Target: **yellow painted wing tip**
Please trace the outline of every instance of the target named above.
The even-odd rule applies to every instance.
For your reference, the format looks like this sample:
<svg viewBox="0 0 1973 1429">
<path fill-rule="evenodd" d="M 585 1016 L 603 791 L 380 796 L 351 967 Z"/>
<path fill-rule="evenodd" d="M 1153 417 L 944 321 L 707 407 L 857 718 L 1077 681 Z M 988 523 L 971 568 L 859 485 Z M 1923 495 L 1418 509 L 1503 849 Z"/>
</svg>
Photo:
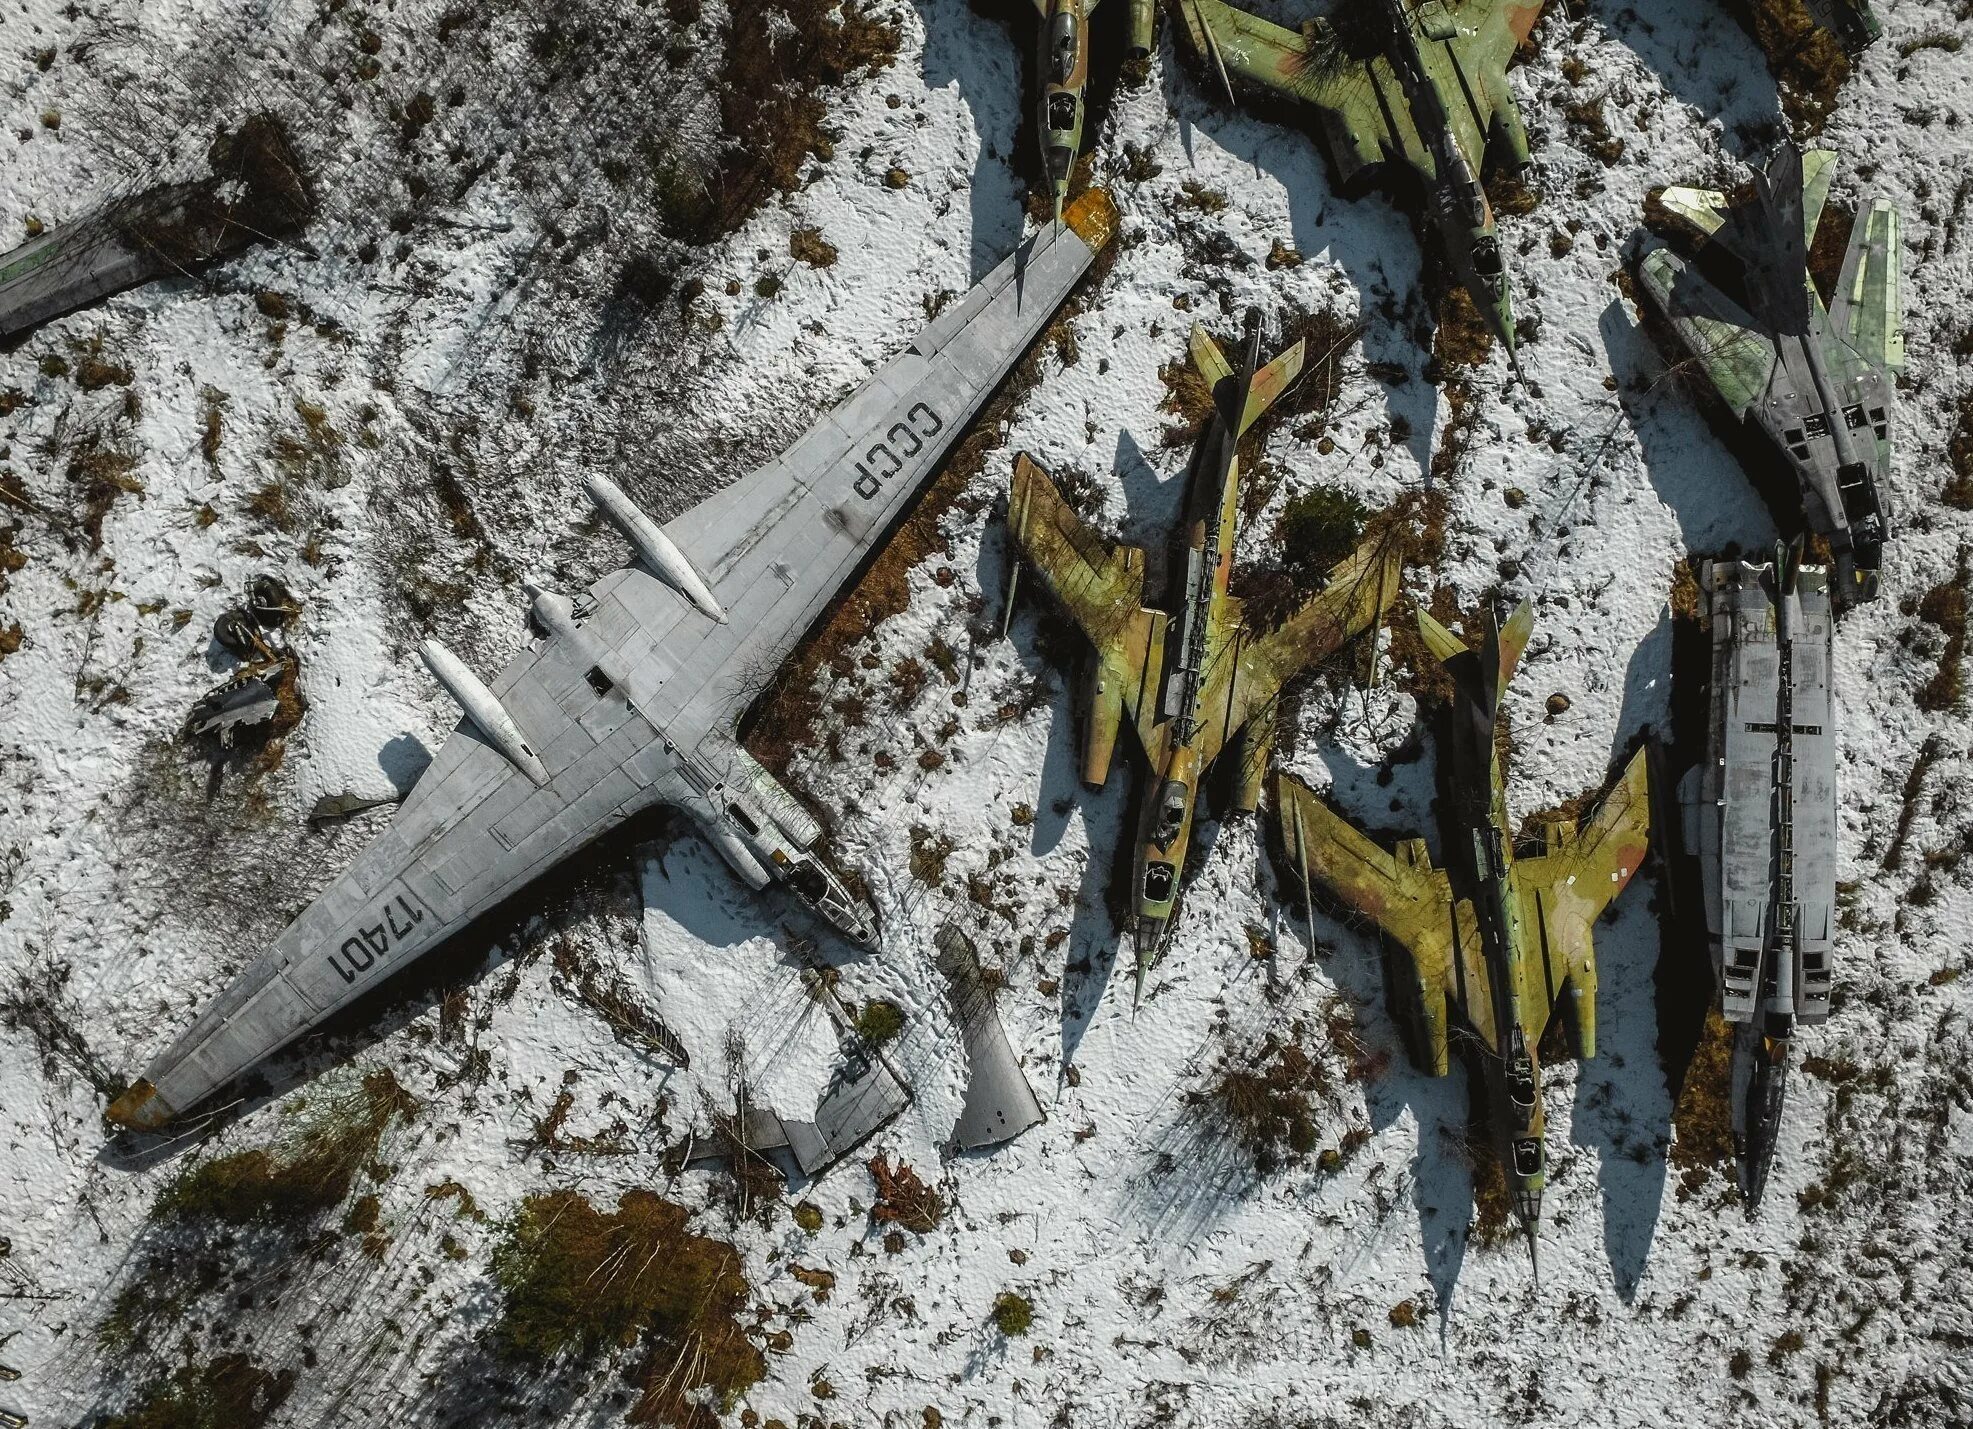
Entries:
<svg viewBox="0 0 1973 1429">
<path fill-rule="evenodd" d="M 1093 253 L 1100 253 L 1114 237 L 1119 221 L 1118 211 L 1107 190 L 1092 187 L 1073 199 L 1063 211 L 1063 221 Z"/>
<path fill-rule="evenodd" d="M 1467 652 L 1468 647 L 1462 640 L 1434 618 L 1422 605 L 1417 612 L 1418 625 L 1421 637 L 1435 658 L 1443 663 Z"/>
</svg>

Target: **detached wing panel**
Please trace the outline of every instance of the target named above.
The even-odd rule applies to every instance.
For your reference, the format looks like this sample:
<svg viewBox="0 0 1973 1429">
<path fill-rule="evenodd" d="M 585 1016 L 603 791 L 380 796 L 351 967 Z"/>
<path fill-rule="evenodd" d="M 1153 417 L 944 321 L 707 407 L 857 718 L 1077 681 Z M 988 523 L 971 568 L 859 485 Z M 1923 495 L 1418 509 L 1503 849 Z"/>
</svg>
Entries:
<svg viewBox="0 0 1973 1429">
<path fill-rule="evenodd" d="M 1650 850 L 1651 807 L 1647 754 L 1640 748 L 1588 824 L 1579 829 L 1563 823 L 1550 827 L 1548 852 L 1513 865 L 1523 927 L 1537 931 L 1543 956 L 1521 958 L 1523 1030 L 1531 1045 L 1537 1044 L 1566 989 L 1581 1056 L 1595 1056 L 1597 979 L 1592 934 L 1597 917 L 1626 886 Z"/>
<path fill-rule="evenodd" d="M 1412 969 L 1422 1020 L 1422 1051 L 1427 1071 L 1444 1076 L 1450 1063 L 1447 1036 L 1449 1003 L 1466 995 L 1459 948 L 1474 944 L 1472 908 L 1463 902 L 1456 908 L 1446 874 L 1431 867 L 1420 840 L 1405 841 L 1394 852 L 1385 850 L 1333 811 L 1298 779 L 1284 773 L 1276 781 L 1276 808 L 1282 847 L 1293 869 L 1330 899 L 1368 919 L 1406 954 Z"/>
</svg>

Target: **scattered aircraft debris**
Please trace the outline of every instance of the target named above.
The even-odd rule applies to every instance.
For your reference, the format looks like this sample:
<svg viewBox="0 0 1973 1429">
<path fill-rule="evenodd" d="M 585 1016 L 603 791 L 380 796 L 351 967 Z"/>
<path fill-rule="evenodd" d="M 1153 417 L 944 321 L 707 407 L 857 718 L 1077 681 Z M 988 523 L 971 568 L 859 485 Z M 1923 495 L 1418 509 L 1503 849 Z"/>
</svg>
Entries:
<svg viewBox="0 0 1973 1429">
<path fill-rule="evenodd" d="M 152 188 L 83 218 L 50 229 L 0 257 L 0 338 L 7 338 L 104 297 L 162 277 L 181 276 L 263 240 L 294 240 L 314 215 L 314 201 L 279 120 L 263 113 L 247 120 L 236 132 L 216 139 L 207 153 L 213 171 L 207 179 Z"/>
<path fill-rule="evenodd" d="M 860 1146 L 867 1138 L 898 1115 L 911 1099 L 911 1091 L 879 1052 L 859 1037 L 823 973 L 812 967 L 803 970 L 804 985 L 830 1016 L 839 1038 L 843 1058 L 818 1099 L 812 1120 L 793 1120 L 754 1100 L 744 1084 L 738 1090 L 734 1115 L 714 1139 L 697 1141 L 684 1148 L 680 1164 L 693 1164 L 745 1152 L 763 1156 L 785 1151 L 803 1176 L 818 1177 Z"/>
<path fill-rule="evenodd" d="M 1502 1169 L 1538 1275 L 1538 1232 L 1547 1165 L 1538 1047 L 1558 1008 L 1579 1058 L 1595 1057 L 1596 972 L 1592 934 L 1596 918 L 1627 884 L 1649 849 L 1650 803 L 1646 752 L 1640 749 L 1587 825 L 1558 820 L 1546 824 L 1540 854 L 1516 858 L 1494 734 L 1498 705 L 1532 630 L 1532 607 L 1523 603 L 1502 628 L 1491 620 L 1477 652 L 1420 609 L 1420 635 L 1453 679 L 1456 692 L 1439 741 L 1448 868 L 1433 869 L 1423 839 L 1406 840 L 1388 852 L 1354 828 L 1291 774 L 1277 777 L 1276 809 L 1281 850 L 1298 879 L 1374 923 L 1409 965 L 1389 982 L 1415 1005 L 1393 1011 L 1414 1021 L 1413 1058 L 1431 1075 L 1445 1076 L 1450 1064 L 1451 1013 L 1472 1033 L 1485 1081 Z"/>
<path fill-rule="evenodd" d="M 1783 545 L 1770 566 L 1734 561 L 1706 562 L 1699 573 L 1713 649 L 1708 750 L 1703 761 L 1685 774 L 1679 785 L 1683 851 L 1700 865 L 1707 932 L 1724 1019 L 1735 1026 L 1733 1106 L 1742 1193 L 1752 1214 L 1764 1192 L 1784 1097 L 1789 1050 L 1795 1026 L 1819 1024 L 1829 1015 L 1834 969 L 1837 781 L 1831 683 L 1834 628 L 1824 569 L 1803 565 L 1800 548 Z"/>
<path fill-rule="evenodd" d="M 638 563 L 609 573 L 576 598 L 531 587 L 533 619 L 541 631 L 489 685 L 436 641 L 424 644 L 426 664 L 467 713 L 390 825 L 107 1111 L 113 1122 L 132 1128 L 159 1127 L 632 815 L 659 803 L 683 809 L 749 888 L 781 887 L 840 934 L 867 948 L 878 938 L 874 909 L 824 861 L 819 823 L 738 743 L 734 730 L 761 687 L 851 577 L 1111 239 L 1117 216 L 1107 194 L 1094 189 L 1071 204 L 1063 227 L 1036 235 L 780 456 L 660 527 L 608 479 L 591 477 L 589 495 L 630 542 Z"/>
<path fill-rule="evenodd" d="M 349 818 L 372 809 L 400 804 L 407 795 L 395 792 L 384 796 L 361 796 L 352 791 L 320 796 L 307 817 L 311 825 L 320 826 Z"/>
<path fill-rule="evenodd" d="M 222 749 L 232 749 L 237 730 L 270 724 L 280 711 L 279 683 L 288 677 L 284 667 L 277 662 L 262 673 L 244 671 L 211 690 L 194 706 L 187 728 L 190 735 L 195 737 L 212 736 Z"/>
<path fill-rule="evenodd" d="M 1529 141 L 1506 77 L 1506 69 L 1542 11 L 1543 0 L 1423 0 L 1412 9 L 1402 0 L 1347 6 L 1292 31 L 1217 0 L 1176 0 L 1192 45 L 1212 66 L 1231 97 L 1234 78 L 1311 107 L 1320 118 L 1320 135 L 1344 188 L 1380 164 L 1406 164 L 1424 186 L 1426 215 L 1454 272 L 1514 366 L 1518 364 L 1511 292 L 1492 209 L 1480 181 L 1490 147 L 1519 173 L 1531 163 Z"/>
<path fill-rule="evenodd" d="M 1690 259 L 1661 243 L 1648 243 L 1637 262 L 1640 285 L 1667 319 L 1686 352 L 1734 418 L 1763 434 L 1799 487 L 1805 526 L 1830 547 L 1836 571 L 1831 596 L 1839 609 L 1876 596 L 1882 551 L 1890 532 L 1889 490 L 1895 381 L 1905 368 L 1900 286 L 1900 219 L 1889 199 L 1872 198 L 1858 214 L 1830 304 L 1826 309 L 1807 267 L 1839 156 L 1828 150 L 1803 151 L 1785 143 L 1742 202 L 1712 189 L 1666 188 L 1646 208 L 1695 251 Z"/>
<path fill-rule="evenodd" d="M 1008 1041 L 972 942 L 954 924 L 946 924 L 935 934 L 935 965 L 946 980 L 949 1000 L 962 1035 L 969 1066 L 967 1087 L 952 1139 L 961 1150 L 973 1150 L 1005 1143 L 1047 1119 Z"/>
<path fill-rule="evenodd" d="M 252 578 L 244 604 L 225 611 L 214 624 L 214 640 L 244 665 L 201 698 L 192 710 L 186 725 L 187 738 L 212 737 L 221 750 L 231 750 L 240 731 L 271 726 L 281 717 L 287 685 L 299 679 L 299 661 L 287 644 L 283 631 L 299 612 L 299 603 L 277 578 L 264 574 Z"/>
<path fill-rule="evenodd" d="M 1088 670 L 1082 778 L 1093 789 L 1106 782 L 1120 724 L 1127 718 L 1158 787 L 1145 804 L 1132 878 L 1137 998 L 1176 911 L 1201 777 L 1226 746 L 1239 737 L 1240 772 L 1233 807 L 1243 813 L 1256 808 L 1273 741 L 1276 696 L 1293 675 L 1380 623 L 1398 588 L 1400 554 L 1394 542 L 1368 542 L 1331 571 L 1325 587 L 1272 632 L 1248 630 L 1241 601 L 1228 592 L 1239 507 L 1239 438 L 1297 377 L 1304 357 L 1300 341 L 1261 368 L 1259 314 L 1252 311 L 1237 372 L 1202 326 L 1191 329 L 1190 356 L 1213 395 L 1212 415 L 1194 453 L 1182 541 L 1174 550 L 1176 613 L 1144 607 L 1145 552 L 1109 543 L 1077 516 L 1042 468 L 1023 453 L 1016 461 L 1007 516 L 1014 548 L 1094 647 Z M 1008 578 L 1009 612 L 1019 583 L 1017 569 Z"/>
</svg>

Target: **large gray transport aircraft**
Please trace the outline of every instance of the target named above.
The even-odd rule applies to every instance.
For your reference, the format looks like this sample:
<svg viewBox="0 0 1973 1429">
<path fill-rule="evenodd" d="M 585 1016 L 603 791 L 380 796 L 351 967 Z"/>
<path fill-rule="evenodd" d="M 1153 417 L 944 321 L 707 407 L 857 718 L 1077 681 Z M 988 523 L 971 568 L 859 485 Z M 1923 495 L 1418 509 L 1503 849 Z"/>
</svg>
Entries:
<svg viewBox="0 0 1973 1429">
<path fill-rule="evenodd" d="M 164 1125 L 632 815 L 660 803 L 683 810 L 744 882 L 758 891 L 778 885 L 843 935 L 867 947 L 877 939 L 876 917 L 818 854 L 818 822 L 739 745 L 735 728 L 764 683 L 857 571 L 1006 374 L 1041 333 L 1115 231 L 1115 208 L 1094 189 L 1071 204 L 1063 225 L 1040 232 L 783 454 L 660 527 L 612 483 L 592 477 L 590 495 L 630 542 L 636 559 L 575 597 L 535 589 L 531 614 L 542 633 L 488 685 L 436 641 L 424 644 L 425 662 L 466 713 L 391 824 L 107 1110 L 112 1121 L 137 1129 Z"/>
</svg>

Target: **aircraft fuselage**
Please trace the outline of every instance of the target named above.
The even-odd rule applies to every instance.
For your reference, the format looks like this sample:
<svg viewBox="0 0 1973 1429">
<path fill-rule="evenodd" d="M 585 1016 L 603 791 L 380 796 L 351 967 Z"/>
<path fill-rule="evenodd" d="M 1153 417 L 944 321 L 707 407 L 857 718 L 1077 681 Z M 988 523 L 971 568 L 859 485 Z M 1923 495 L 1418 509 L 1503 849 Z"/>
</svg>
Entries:
<svg viewBox="0 0 1973 1429">
<path fill-rule="evenodd" d="M 1239 369 L 1220 381 L 1208 427 L 1197 451 L 1190 476 L 1183 544 L 1174 549 L 1180 606 L 1170 626 L 1157 738 L 1145 749 L 1157 781 L 1155 792 L 1145 803 L 1132 883 L 1137 905 L 1136 938 L 1140 969 L 1153 957 L 1174 912 L 1196 805 L 1200 770 L 1197 699 L 1200 682 L 1213 659 L 1227 657 L 1240 628 L 1228 597 L 1239 496 L 1238 423 L 1258 361 L 1259 329 L 1250 329 Z"/>
<path fill-rule="evenodd" d="M 1497 1152 L 1515 1212 L 1531 1236 L 1540 1216 L 1545 1180 L 1545 1120 L 1540 1092 L 1541 1070 L 1537 1049 L 1527 1041 L 1520 997 L 1524 959 L 1532 955 L 1515 885 L 1513 850 L 1500 766 L 1493 745 L 1493 714 L 1477 708 L 1463 691 L 1457 696 L 1448 755 L 1454 836 L 1449 840 L 1448 871 L 1457 889 L 1472 898 L 1497 1048 L 1479 1050 Z"/>
<path fill-rule="evenodd" d="M 1041 96 L 1038 120 L 1044 166 L 1052 194 L 1057 223 L 1067 196 L 1073 167 L 1082 143 L 1090 44 L 1088 9 L 1082 0 L 1049 0 L 1041 24 L 1039 71 Z"/>
</svg>

